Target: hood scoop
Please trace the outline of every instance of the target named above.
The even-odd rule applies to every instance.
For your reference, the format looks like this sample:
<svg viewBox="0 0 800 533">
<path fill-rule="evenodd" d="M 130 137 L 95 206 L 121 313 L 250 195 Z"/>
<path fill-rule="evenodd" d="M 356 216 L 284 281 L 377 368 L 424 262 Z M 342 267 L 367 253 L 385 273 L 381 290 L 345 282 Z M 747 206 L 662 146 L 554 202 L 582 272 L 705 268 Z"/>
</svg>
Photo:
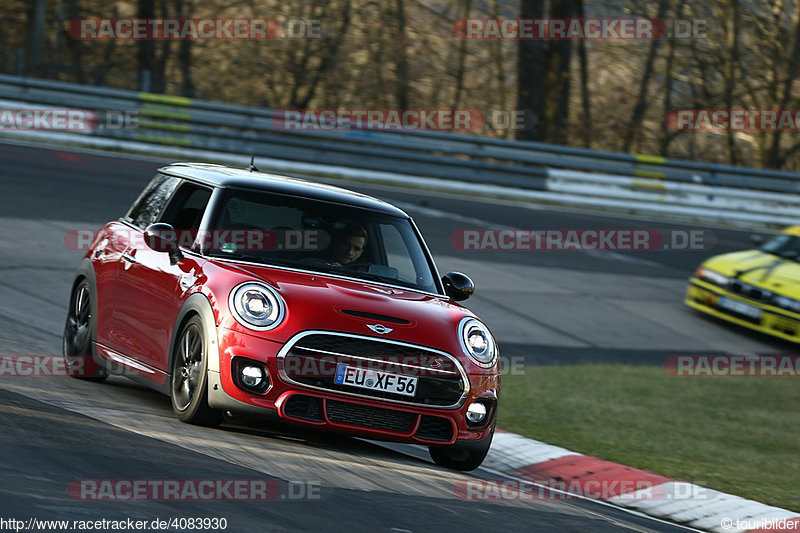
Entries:
<svg viewBox="0 0 800 533">
<path fill-rule="evenodd" d="M 341 312 L 348 315 L 364 319 L 375 320 L 397 324 L 406 325 L 411 324 L 411 321 L 401 318 L 376 313 L 354 310 L 342 309 Z"/>
</svg>

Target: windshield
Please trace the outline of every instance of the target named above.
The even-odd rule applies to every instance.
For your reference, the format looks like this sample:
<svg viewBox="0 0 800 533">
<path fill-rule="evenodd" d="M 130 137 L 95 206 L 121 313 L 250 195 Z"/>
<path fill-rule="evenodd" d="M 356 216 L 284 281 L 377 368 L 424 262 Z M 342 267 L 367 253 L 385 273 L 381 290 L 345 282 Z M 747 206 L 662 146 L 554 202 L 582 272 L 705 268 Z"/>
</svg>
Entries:
<svg viewBox="0 0 800 533">
<path fill-rule="evenodd" d="M 244 260 L 388 283 L 430 292 L 438 293 L 433 270 L 410 220 L 356 207 L 282 195 L 235 189 L 227 189 L 215 209 L 214 219 L 202 245 L 204 252 L 210 256 Z"/>
<path fill-rule="evenodd" d="M 761 250 L 765 252 L 785 258 L 797 261 L 800 256 L 800 237 L 785 234 L 781 234 L 770 239 L 762 246 Z"/>
</svg>

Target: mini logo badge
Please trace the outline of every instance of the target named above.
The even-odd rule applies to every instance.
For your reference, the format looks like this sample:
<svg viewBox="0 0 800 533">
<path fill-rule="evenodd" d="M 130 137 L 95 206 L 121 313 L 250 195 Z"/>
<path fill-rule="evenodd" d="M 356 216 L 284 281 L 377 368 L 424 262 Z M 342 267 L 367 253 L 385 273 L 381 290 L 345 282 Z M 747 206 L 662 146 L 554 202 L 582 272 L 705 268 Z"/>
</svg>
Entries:
<svg viewBox="0 0 800 533">
<path fill-rule="evenodd" d="M 394 328 L 389 328 L 384 326 L 381 324 L 377 324 L 373 325 L 367 325 L 368 328 L 375 332 L 379 334 L 387 334 L 394 330 L 392 329 Z"/>
</svg>

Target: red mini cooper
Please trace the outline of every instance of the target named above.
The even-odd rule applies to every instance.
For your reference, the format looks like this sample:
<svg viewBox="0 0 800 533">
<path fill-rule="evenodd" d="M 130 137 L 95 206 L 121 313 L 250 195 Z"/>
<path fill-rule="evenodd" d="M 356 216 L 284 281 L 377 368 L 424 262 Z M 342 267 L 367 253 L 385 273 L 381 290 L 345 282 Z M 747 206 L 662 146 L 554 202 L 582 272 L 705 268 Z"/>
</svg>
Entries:
<svg viewBox="0 0 800 533">
<path fill-rule="evenodd" d="M 217 425 L 225 412 L 273 415 L 290 422 L 368 438 L 427 445 L 435 463 L 464 471 L 478 468 L 488 451 L 495 427 L 500 381 L 497 345 L 486 326 L 457 302 L 471 295 L 475 286 L 465 275 L 451 272 L 440 279 L 431 256 L 413 220 L 398 208 L 371 197 L 311 181 L 213 165 L 178 163 L 160 169 L 123 218 L 106 224 L 95 237 L 77 273 L 72 290 L 63 343 L 65 357 L 73 375 L 101 381 L 109 374 L 122 374 L 170 396 L 175 414 L 181 421 L 204 425 Z"/>
</svg>

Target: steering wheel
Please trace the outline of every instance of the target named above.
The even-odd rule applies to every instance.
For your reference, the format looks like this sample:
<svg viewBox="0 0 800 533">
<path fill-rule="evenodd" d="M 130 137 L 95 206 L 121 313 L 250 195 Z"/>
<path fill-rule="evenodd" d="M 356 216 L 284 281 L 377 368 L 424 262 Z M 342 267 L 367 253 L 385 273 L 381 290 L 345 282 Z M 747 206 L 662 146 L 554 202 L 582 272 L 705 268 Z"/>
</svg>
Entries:
<svg viewBox="0 0 800 533">
<path fill-rule="evenodd" d="M 356 262 L 350 263 L 343 266 L 344 269 L 353 271 L 366 273 L 369 272 L 370 262 L 358 261 Z"/>
</svg>

